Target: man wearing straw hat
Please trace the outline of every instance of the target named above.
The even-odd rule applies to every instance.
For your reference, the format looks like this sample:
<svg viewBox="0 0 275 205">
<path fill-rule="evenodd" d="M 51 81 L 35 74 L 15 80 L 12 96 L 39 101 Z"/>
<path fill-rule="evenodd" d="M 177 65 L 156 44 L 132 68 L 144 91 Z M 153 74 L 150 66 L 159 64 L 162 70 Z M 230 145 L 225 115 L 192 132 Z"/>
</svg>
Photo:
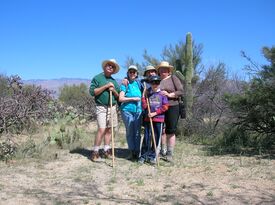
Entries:
<svg viewBox="0 0 275 205">
<path fill-rule="evenodd" d="M 91 155 L 91 160 L 96 161 L 100 160 L 99 149 L 104 135 L 104 150 L 103 157 L 108 158 L 112 157 L 112 153 L 110 145 L 111 137 L 112 132 L 111 127 L 116 127 L 118 123 L 117 116 L 117 100 L 119 96 L 119 86 L 115 79 L 111 77 L 113 73 L 114 74 L 118 72 L 120 68 L 115 59 L 109 59 L 111 60 L 106 60 L 102 62 L 103 72 L 97 75 L 92 79 L 90 87 L 90 94 L 95 97 L 96 109 L 96 115 L 98 128 L 96 137 L 94 142 L 94 146 Z M 112 101 L 110 98 L 110 93 L 112 93 Z M 112 105 L 109 103 L 112 102 Z"/>
</svg>

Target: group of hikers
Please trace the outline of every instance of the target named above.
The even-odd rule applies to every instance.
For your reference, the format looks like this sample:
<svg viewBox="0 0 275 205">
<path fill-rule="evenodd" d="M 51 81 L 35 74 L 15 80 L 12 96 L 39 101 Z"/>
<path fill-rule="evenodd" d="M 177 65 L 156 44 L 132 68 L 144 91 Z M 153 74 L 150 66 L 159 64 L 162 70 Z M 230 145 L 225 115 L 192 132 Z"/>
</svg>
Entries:
<svg viewBox="0 0 275 205">
<path fill-rule="evenodd" d="M 139 79 L 138 74 L 138 68 L 134 65 L 129 66 L 127 72 L 127 76 L 122 82 L 120 86 L 112 76 L 119 71 L 120 67 L 114 59 L 102 61 L 103 72 L 97 75 L 92 79 L 90 87 L 90 94 L 95 97 L 96 109 L 96 116 L 98 128 L 91 154 L 91 160 L 95 162 L 103 158 L 112 158 L 112 150 L 110 145 L 112 134 L 112 128 L 118 126 L 118 114 L 117 116 L 118 104 L 121 112 L 121 116 L 126 129 L 126 136 L 128 147 L 130 153 L 127 159 L 132 160 L 136 160 L 142 164 L 145 162 L 152 164 L 156 164 L 159 155 L 169 162 L 173 162 L 173 156 L 176 139 L 175 135 L 179 117 L 179 99 L 183 94 L 183 87 L 181 81 L 174 75 L 172 75 L 174 67 L 164 60 L 160 64 L 154 67 L 153 65 L 146 66 L 143 79 Z M 102 141 L 104 141 L 103 153 L 99 152 Z M 144 126 L 144 135 L 141 137 L 141 127 Z"/>
</svg>

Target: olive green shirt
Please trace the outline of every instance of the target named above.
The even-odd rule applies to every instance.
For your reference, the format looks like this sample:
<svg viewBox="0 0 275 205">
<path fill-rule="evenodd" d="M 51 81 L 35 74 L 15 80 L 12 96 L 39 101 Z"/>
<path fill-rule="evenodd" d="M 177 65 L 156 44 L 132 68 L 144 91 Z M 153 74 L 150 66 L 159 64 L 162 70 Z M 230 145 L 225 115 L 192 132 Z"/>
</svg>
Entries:
<svg viewBox="0 0 275 205">
<path fill-rule="evenodd" d="M 115 89 L 119 94 L 120 90 L 119 86 L 118 84 L 114 78 L 105 76 L 104 73 L 101 73 L 97 75 L 92 79 L 90 87 L 90 94 L 95 97 L 95 99 L 96 104 L 101 105 L 110 106 L 110 94 L 108 89 L 106 89 L 100 94 L 96 96 L 95 96 L 94 89 L 97 88 L 101 87 L 111 82 L 114 84 L 115 88 Z M 112 101 L 113 105 L 117 104 L 117 100 L 113 94 L 112 96 Z"/>
</svg>

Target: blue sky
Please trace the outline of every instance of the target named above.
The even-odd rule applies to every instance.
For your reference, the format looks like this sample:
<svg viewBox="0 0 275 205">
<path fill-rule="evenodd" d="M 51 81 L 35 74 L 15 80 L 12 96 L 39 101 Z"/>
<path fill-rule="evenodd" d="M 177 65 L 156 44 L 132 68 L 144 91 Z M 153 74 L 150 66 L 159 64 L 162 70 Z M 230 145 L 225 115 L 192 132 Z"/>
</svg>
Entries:
<svg viewBox="0 0 275 205">
<path fill-rule="evenodd" d="M 114 76 L 121 79 L 126 73 L 125 65 L 126 57 L 130 56 L 141 63 L 144 49 L 147 49 L 149 54 L 159 58 L 164 46 L 177 43 L 181 40 L 185 40 L 186 33 L 191 31 L 194 41 L 203 45 L 202 63 L 206 66 L 220 62 L 224 62 L 227 66 L 229 72 L 243 74 L 242 68 L 248 62 L 240 56 L 240 51 L 244 50 L 250 57 L 260 64 L 266 63 L 261 53 L 262 46 L 275 46 L 275 0 L 191 0 L 187 1 L 183 0 L 102 0 L 0 0 L 0 74 L 9 75 L 18 74 L 23 80 L 34 79 L 49 79 L 65 77 L 71 78 L 91 78 L 96 74 L 102 71 L 101 62 L 106 59 L 115 58 L 122 67 L 119 73 Z"/>
</svg>

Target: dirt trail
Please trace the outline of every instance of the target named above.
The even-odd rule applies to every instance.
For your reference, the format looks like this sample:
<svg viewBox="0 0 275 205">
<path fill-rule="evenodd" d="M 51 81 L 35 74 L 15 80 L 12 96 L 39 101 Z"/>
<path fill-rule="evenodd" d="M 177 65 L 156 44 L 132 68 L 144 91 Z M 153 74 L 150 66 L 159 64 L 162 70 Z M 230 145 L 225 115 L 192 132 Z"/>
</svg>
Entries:
<svg viewBox="0 0 275 205">
<path fill-rule="evenodd" d="M 111 167 L 112 160 L 97 163 L 93 163 L 88 159 L 89 153 L 88 149 L 75 150 L 71 152 L 67 150 L 59 150 L 55 159 L 45 161 L 41 160 L 27 159 L 6 164 L 1 161 L 0 166 L 0 204 L 12 205 L 17 204 L 23 205 L 32 204 L 126 204 L 246 204 L 275 204 L 275 160 L 267 159 L 257 159 L 253 157 L 233 157 L 229 156 L 215 157 L 202 155 L 197 147 L 192 145 L 184 145 L 185 152 L 181 153 L 177 149 L 176 163 L 172 166 L 162 161 L 160 168 L 145 164 L 141 165 L 124 159 L 125 149 L 116 149 L 115 169 Z"/>
</svg>

